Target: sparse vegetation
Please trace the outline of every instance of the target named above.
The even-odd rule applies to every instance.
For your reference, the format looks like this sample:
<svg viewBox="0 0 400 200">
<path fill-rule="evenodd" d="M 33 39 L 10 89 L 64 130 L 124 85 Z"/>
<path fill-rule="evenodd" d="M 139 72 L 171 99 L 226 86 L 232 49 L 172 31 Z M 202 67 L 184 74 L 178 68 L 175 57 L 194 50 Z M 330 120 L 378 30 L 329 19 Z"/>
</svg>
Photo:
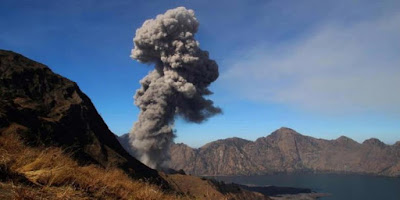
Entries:
<svg viewBox="0 0 400 200">
<path fill-rule="evenodd" d="M 162 190 L 157 186 L 141 181 L 132 179 L 121 170 L 115 168 L 105 169 L 95 165 L 81 166 L 60 148 L 54 147 L 30 147 L 23 144 L 17 134 L 3 133 L 0 137 L 0 190 L 4 198 L 9 197 L 16 199 L 147 199 L 179 199 L 186 198 L 172 193 L 168 193 Z"/>
</svg>

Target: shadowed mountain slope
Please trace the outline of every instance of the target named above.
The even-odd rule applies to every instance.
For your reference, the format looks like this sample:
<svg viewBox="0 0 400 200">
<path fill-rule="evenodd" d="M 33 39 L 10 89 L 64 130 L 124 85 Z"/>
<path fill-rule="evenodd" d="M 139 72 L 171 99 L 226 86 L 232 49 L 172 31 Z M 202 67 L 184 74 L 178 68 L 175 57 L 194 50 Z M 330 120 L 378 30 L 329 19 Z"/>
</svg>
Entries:
<svg viewBox="0 0 400 200">
<path fill-rule="evenodd" d="M 96 110 L 90 99 L 80 90 L 77 84 L 59 75 L 54 73 L 46 66 L 31 60 L 19 54 L 9 51 L 0 50 L 0 128 L 1 134 L 17 127 L 23 127 L 18 132 L 24 140 L 31 145 L 59 146 L 65 148 L 66 151 L 73 152 L 76 159 L 82 164 L 88 164 L 92 163 L 101 165 L 104 167 L 118 167 L 123 169 L 131 175 L 140 178 L 162 179 L 155 170 L 149 168 L 128 154 L 122 147 L 115 136 L 109 129 Z"/>
</svg>

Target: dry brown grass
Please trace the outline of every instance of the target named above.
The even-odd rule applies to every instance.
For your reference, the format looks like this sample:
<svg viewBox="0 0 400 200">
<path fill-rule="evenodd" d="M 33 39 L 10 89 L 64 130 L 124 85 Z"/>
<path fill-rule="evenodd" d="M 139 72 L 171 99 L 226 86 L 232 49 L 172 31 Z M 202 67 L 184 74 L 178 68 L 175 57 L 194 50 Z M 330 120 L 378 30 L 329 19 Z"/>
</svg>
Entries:
<svg viewBox="0 0 400 200">
<path fill-rule="evenodd" d="M 119 169 L 114 168 L 106 169 L 93 165 L 81 166 L 68 155 L 63 152 L 62 149 L 54 147 L 48 148 L 36 148 L 29 147 L 23 144 L 16 134 L 3 133 L 0 137 L 0 165 L 3 169 L 3 173 L 15 174 L 19 174 L 25 177 L 34 184 L 29 186 L 17 183 L 10 183 L 9 187 L 13 192 L 14 199 L 141 199 L 145 200 L 150 199 L 183 199 L 184 197 L 166 193 L 156 186 L 142 181 L 132 179 Z M 9 182 L 14 180 L 10 178 Z"/>
</svg>

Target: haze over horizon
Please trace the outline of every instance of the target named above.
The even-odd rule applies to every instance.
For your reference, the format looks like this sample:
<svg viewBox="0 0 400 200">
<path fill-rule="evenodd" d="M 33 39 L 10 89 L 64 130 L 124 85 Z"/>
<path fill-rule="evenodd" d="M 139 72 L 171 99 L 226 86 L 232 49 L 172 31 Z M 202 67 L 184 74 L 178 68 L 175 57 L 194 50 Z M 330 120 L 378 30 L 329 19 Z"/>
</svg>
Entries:
<svg viewBox="0 0 400 200">
<path fill-rule="evenodd" d="M 139 81 L 154 67 L 141 64 L 128 57 L 133 46 L 132 39 L 135 31 L 144 21 L 177 6 L 184 6 L 195 11 L 200 24 L 196 38 L 200 43 L 200 48 L 210 51 L 210 58 L 215 60 L 220 68 L 220 78 L 210 86 L 214 94 L 210 98 L 223 109 L 223 114 L 211 118 L 202 124 L 187 123 L 178 118 L 175 126 L 177 137 L 174 142 L 183 142 L 195 148 L 213 140 L 231 137 L 238 137 L 251 140 L 264 136 L 281 127 L 289 127 L 303 134 L 318 138 L 331 139 L 344 135 L 360 142 L 373 137 L 390 144 L 400 140 L 400 60 L 400 2 L 395 0 L 379 1 L 320 1 L 314 0 L 298 2 L 280 1 L 221 1 L 217 2 L 197 0 L 185 1 L 96 1 L 92 0 L 60 2 L 52 1 L 18 1 L 4 0 L 0 9 L 0 48 L 15 51 L 47 65 L 54 71 L 76 82 L 91 99 L 111 130 L 119 135 L 129 132 L 139 113 L 139 109 L 133 104 L 133 95 L 140 86 Z"/>
</svg>

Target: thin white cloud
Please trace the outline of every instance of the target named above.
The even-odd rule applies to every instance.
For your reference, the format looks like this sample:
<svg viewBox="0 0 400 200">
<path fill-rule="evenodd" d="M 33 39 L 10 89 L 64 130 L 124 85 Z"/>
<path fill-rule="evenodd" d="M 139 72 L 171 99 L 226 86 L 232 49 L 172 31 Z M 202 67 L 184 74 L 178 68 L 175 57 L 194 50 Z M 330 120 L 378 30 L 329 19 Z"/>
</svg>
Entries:
<svg viewBox="0 0 400 200">
<path fill-rule="evenodd" d="M 221 74 L 221 84 L 236 94 L 248 99 L 265 102 L 281 103 L 303 109 L 327 113 L 380 112 L 387 114 L 400 114 L 400 14 L 393 14 L 382 16 L 374 20 L 362 21 L 355 23 L 328 23 L 313 31 L 307 36 L 277 47 L 260 46 L 250 50 L 242 55 L 231 60 L 231 67 Z"/>
</svg>

